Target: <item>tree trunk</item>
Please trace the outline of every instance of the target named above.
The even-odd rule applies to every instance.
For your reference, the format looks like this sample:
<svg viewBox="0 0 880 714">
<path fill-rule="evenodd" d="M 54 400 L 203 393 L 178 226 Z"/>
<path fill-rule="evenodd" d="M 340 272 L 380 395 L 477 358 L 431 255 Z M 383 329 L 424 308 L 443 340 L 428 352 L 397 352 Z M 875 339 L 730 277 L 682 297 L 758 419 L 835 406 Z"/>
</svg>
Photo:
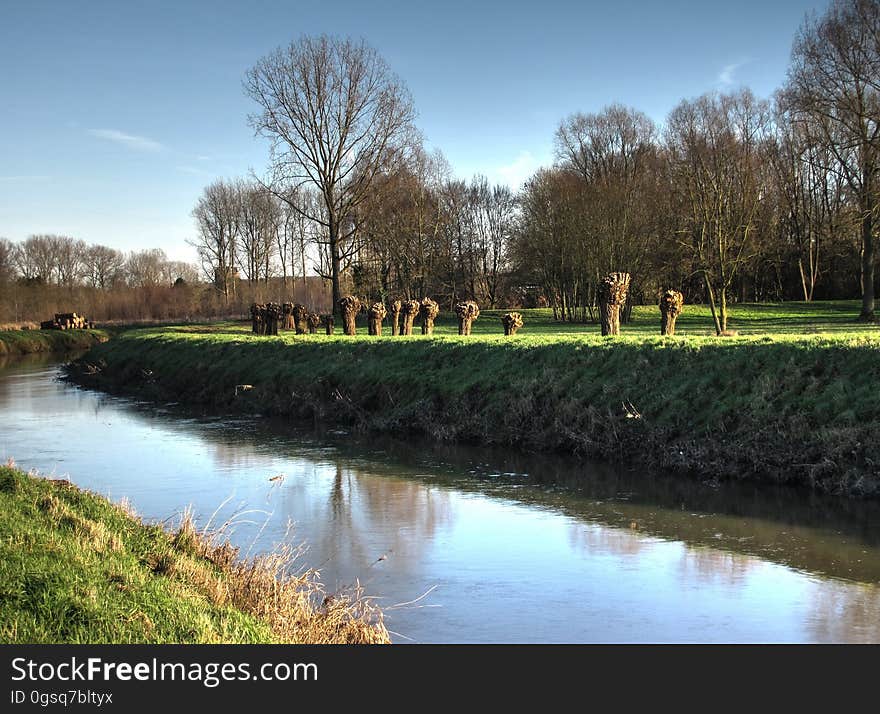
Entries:
<svg viewBox="0 0 880 714">
<path fill-rule="evenodd" d="M 512 336 L 516 334 L 518 330 L 523 324 L 523 319 L 521 313 L 515 312 L 511 312 L 505 314 L 501 319 L 504 329 L 505 336 Z"/>
<path fill-rule="evenodd" d="M 296 334 L 303 334 L 307 332 L 308 327 L 306 321 L 308 311 L 305 305 L 299 304 L 295 304 L 292 309 L 293 326 L 295 327 Z"/>
<path fill-rule="evenodd" d="M 716 331 L 716 335 L 720 336 L 723 330 L 720 323 L 716 308 L 715 294 L 708 275 L 704 275 L 705 284 L 707 291 L 707 297 L 709 301 L 710 309 Z"/>
<path fill-rule="evenodd" d="M 421 330 L 423 335 L 432 335 L 434 328 L 434 321 L 439 312 L 439 304 L 429 298 L 425 297 L 421 302 L 420 311 L 422 322 Z"/>
<path fill-rule="evenodd" d="M 875 321 L 874 278 L 874 268 L 875 256 L 873 236 L 873 200 L 869 197 L 864 201 L 865 205 L 861 225 L 861 237 L 862 241 L 861 262 L 862 307 L 859 319 L 863 321 Z"/>
<path fill-rule="evenodd" d="M 339 250 L 339 226 L 333 215 L 332 211 L 330 211 L 328 231 L 329 235 L 328 237 L 331 256 L 331 273 L 333 308 L 335 313 L 342 309 L 341 304 L 341 288 L 340 284 L 341 262 Z M 305 282 L 305 274 L 303 278 Z"/>
<path fill-rule="evenodd" d="M 661 335 L 674 335 L 677 316 L 681 313 L 683 305 L 683 296 L 681 292 L 675 290 L 669 289 L 662 295 L 659 305 L 661 313 Z"/>
<path fill-rule="evenodd" d="M 342 313 L 344 334 L 351 336 L 356 335 L 356 316 L 360 309 L 360 301 L 355 296 L 347 296 L 341 299 L 337 305 L 338 309 Z"/>
<path fill-rule="evenodd" d="M 391 313 L 391 321 L 392 336 L 396 336 L 400 334 L 400 315 L 402 307 L 402 302 L 399 300 L 395 300 L 390 303 Z"/>
<path fill-rule="evenodd" d="M 386 309 L 383 303 L 377 302 L 371 305 L 368 311 L 368 334 L 375 336 L 381 336 L 382 332 L 382 323 L 386 314 Z"/>
<path fill-rule="evenodd" d="M 601 282 L 599 286 L 599 294 L 601 331 L 603 336 L 615 336 L 620 334 L 620 309 L 626 303 L 630 280 L 629 274 L 617 272 L 607 275 Z"/>
<path fill-rule="evenodd" d="M 473 321 L 478 317 L 480 312 L 479 307 L 474 301 L 466 301 L 456 304 L 455 309 L 459 322 L 458 335 L 470 335 Z"/>
<path fill-rule="evenodd" d="M 420 303 L 416 300 L 407 300 L 402 302 L 402 310 L 401 310 L 403 319 L 402 330 L 402 335 L 412 335 L 413 324 L 415 318 L 418 314 L 420 309 Z"/>
</svg>

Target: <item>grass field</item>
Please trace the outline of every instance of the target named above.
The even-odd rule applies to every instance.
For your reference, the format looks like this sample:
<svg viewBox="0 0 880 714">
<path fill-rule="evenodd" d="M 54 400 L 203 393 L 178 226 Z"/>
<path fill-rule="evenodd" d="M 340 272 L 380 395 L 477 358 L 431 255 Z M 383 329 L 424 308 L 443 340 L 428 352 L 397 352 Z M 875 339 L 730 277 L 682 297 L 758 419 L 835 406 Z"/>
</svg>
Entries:
<svg viewBox="0 0 880 714">
<path fill-rule="evenodd" d="M 289 553 L 283 550 L 248 561 L 238 560 L 237 551 L 226 543 L 197 532 L 186 517 L 174 531 L 143 523 L 127 510 L 68 483 L 28 476 L 9 465 L 0 467 L 0 643 L 386 643 L 389 638 L 376 612 L 366 602 L 342 597 L 327 605 L 320 605 L 314 574 L 285 576 Z"/>
<path fill-rule="evenodd" d="M 419 432 L 444 440 L 461 440 L 624 460 L 691 472 L 703 478 L 749 478 L 799 484 L 829 492 L 868 495 L 880 492 L 880 405 L 876 396 L 880 375 L 880 330 L 855 322 L 855 302 L 734 308 L 731 326 L 740 336 L 720 339 L 711 334 L 711 321 L 692 306 L 681 319 L 675 338 L 659 337 L 654 312 L 640 308 L 620 338 L 602 338 L 597 325 L 555 324 L 547 311 L 527 311 L 521 334 L 504 338 L 497 313 L 483 312 L 471 337 L 457 337 L 455 322 L 448 315 L 439 320 L 435 337 L 368 337 L 360 326 L 358 337 L 315 335 L 255 336 L 244 322 L 129 331 L 93 349 L 74 373 L 76 379 L 99 388 L 227 410 L 259 411 L 336 422 L 397 433 Z"/>
<path fill-rule="evenodd" d="M 109 333 L 104 330 L 0 330 L 0 356 L 39 353 L 61 353 L 87 349 L 97 343 L 109 339 Z"/>
</svg>

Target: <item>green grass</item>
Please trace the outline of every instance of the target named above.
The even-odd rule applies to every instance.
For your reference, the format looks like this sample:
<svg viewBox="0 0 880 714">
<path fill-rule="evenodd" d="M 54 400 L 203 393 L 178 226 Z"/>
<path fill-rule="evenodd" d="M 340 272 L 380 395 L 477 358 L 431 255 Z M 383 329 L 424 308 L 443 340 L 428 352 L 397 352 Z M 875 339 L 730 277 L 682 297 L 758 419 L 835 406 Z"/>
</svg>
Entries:
<svg viewBox="0 0 880 714">
<path fill-rule="evenodd" d="M 246 563 L 233 559 L 237 552 L 227 545 L 207 541 L 186 519 L 175 533 L 144 523 L 120 507 L 95 494 L 80 490 L 71 484 L 29 476 L 10 466 L 0 466 L 0 643 L 242 643 L 362 641 L 388 640 L 383 627 L 362 626 L 357 613 L 342 604 L 333 614 L 314 606 L 312 582 L 278 579 L 277 566 L 283 563 L 274 556 Z"/>
<path fill-rule="evenodd" d="M 660 338 L 654 309 L 639 308 L 619 338 L 602 338 L 596 325 L 553 323 L 548 311 L 525 311 L 525 328 L 513 338 L 503 337 L 498 312 L 484 311 L 469 337 L 459 337 L 449 315 L 438 321 L 435 337 L 368 337 L 362 327 L 358 337 L 284 334 L 277 337 L 252 336 L 248 325 L 234 323 L 132 331 L 92 350 L 86 359 L 93 374 L 81 377 L 95 386 L 196 404 L 348 422 L 372 429 L 430 434 L 438 438 L 577 452 L 581 455 L 640 461 L 652 466 L 682 469 L 710 478 L 749 478 L 796 483 L 835 493 L 870 494 L 880 491 L 880 445 L 875 437 L 880 421 L 877 387 L 880 379 L 880 332 L 876 326 L 857 324 L 855 302 L 736 306 L 730 324 L 739 337 L 715 338 L 708 315 L 693 305 L 681 316 L 675 338 Z"/>
<path fill-rule="evenodd" d="M 87 349 L 97 343 L 109 339 L 109 333 L 103 330 L 4 330 L 0 332 L 0 356 L 54 352 L 59 353 Z"/>
</svg>

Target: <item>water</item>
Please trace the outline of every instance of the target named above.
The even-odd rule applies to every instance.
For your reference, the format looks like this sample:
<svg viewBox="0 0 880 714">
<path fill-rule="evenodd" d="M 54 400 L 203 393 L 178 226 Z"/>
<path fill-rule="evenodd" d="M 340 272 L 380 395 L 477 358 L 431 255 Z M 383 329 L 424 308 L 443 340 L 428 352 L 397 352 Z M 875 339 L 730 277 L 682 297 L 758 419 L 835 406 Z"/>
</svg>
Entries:
<svg viewBox="0 0 880 714">
<path fill-rule="evenodd" d="M 880 504 L 823 498 L 791 490 L 739 485 L 714 486 L 568 459 L 373 437 L 359 439 L 340 432 L 321 433 L 262 418 L 197 416 L 174 405 L 150 405 L 83 390 L 57 381 L 58 366 L 39 358 L 0 365 L 0 457 L 117 499 L 127 498 L 146 519 L 170 519 L 190 504 L 201 523 L 232 521 L 231 536 L 246 549 L 260 550 L 283 538 L 292 520 L 294 541 L 308 545 L 302 564 L 319 567 L 328 591 L 359 581 L 386 611 L 386 624 L 399 642 L 880 642 Z"/>
</svg>

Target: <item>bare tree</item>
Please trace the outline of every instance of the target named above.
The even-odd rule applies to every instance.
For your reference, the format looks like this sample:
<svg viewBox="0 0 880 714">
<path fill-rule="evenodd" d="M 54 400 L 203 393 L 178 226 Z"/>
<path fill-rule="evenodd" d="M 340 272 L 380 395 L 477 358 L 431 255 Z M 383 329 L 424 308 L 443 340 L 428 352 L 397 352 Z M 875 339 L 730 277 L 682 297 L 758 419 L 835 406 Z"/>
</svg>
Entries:
<svg viewBox="0 0 880 714">
<path fill-rule="evenodd" d="M 471 229 L 471 273 L 474 277 L 473 284 L 473 297 L 484 299 L 493 309 L 498 301 L 502 277 L 508 266 L 508 251 L 517 215 L 516 201 L 509 187 L 500 185 L 490 187 L 485 177 L 478 176 L 473 179 L 470 187 Z"/>
<path fill-rule="evenodd" d="M 768 104 L 758 100 L 746 89 L 735 94 L 721 95 L 706 94 L 693 101 L 685 100 L 675 107 L 668 118 L 666 139 L 673 190 L 681 194 L 685 213 L 680 218 L 681 245 L 693 251 L 697 270 L 703 278 L 717 334 L 727 331 L 727 296 L 737 272 L 750 256 L 749 251 L 758 228 L 758 212 L 766 192 L 765 163 L 770 125 Z"/>
<path fill-rule="evenodd" d="M 244 261 L 243 267 L 250 284 L 262 280 L 267 283 L 271 273 L 271 261 L 275 254 L 280 218 L 273 195 L 257 182 L 251 182 L 239 186 L 237 193 L 239 200 L 239 212 L 238 219 L 240 246 L 240 253 Z"/>
<path fill-rule="evenodd" d="M 15 246 L 12 242 L 5 238 L 0 238 L 0 283 L 10 282 L 13 278 L 15 273 L 15 263 L 14 265 Z"/>
<path fill-rule="evenodd" d="M 325 210 L 305 214 L 325 229 L 335 307 L 341 297 L 340 279 L 344 260 L 354 254 L 353 243 L 363 219 L 359 210 L 368 196 L 378 173 L 396 160 L 412 133 L 413 107 L 407 90 L 374 49 L 364 43 L 322 35 L 318 37 L 305 37 L 264 57 L 246 74 L 245 91 L 261 108 L 249 118 L 253 128 L 271 140 L 269 184 L 282 199 L 295 187 L 310 183 L 318 189 Z"/>
<path fill-rule="evenodd" d="M 126 261 L 125 268 L 129 285 L 133 287 L 151 287 L 160 285 L 165 282 L 165 266 L 168 261 L 165 252 L 160 249 L 148 249 L 137 252 L 132 252 Z"/>
<path fill-rule="evenodd" d="M 877 206 L 877 175 L 880 171 L 880 4 L 875 0 L 834 0 L 824 16 L 807 20 L 795 40 L 785 95 L 794 114 L 809 119 L 818 129 L 835 162 L 828 168 L 840 172 L 858 203 L 861 243 L 861 275 L 862 303 L 860 319 L 873 321 L 875 306 L 874 286 L 875 256 L 874 236 Z"/>
<path fill-rule="evenodd" d="M 197 250 L 204 274 L 223 294 L 227 304 L 230 294 L 235 294 L 236 282 L 239 228 L 239 208 L 238 187 L 232 182 L 218 180 L 206 187 L 193 212 L 198 228 L 198 238 L 190 242 Z"/>
<path fill-rule="evenodd" d="M 92 245 L 86 251 L 84 261 L 85 265 L 84 272 L 84 277 L 87 284 L 105 290 L 110 288 L 122 280 L 124 272 L 125 257 L 121 252 L 103 245 Z"/>
<path fill-rule="evenodd" d="M 59 284 L 68 287 L 78 284 L 84 273 L 87 247 L 84 241 L 75 239 L 65 236 L 56 236 L 55 241 L 56 269 Z"/>
<path fill-rule="evenodd" d="M 656 126 L 643 112 L 618 104 L 612 104 L 596 114 L 575 114 L 562 122 L 556 133 L 556 158 L 561 165 L 578 173 L 584 183 L 588 205 L 588 239 L 594 243 L 594 251 L 599 259 L 593 281 L 598 285 L 600 278 L 610 271 L 625 271 L 633 276 L 634 289 L 627 295 L 634 296 L 642 283 L 641 276 L 652 233 L 651 217 L 646 200 L 656 161 Z M 624 309 L 624 319 L 628 319 L 629 309 Z"/>
</svg>

